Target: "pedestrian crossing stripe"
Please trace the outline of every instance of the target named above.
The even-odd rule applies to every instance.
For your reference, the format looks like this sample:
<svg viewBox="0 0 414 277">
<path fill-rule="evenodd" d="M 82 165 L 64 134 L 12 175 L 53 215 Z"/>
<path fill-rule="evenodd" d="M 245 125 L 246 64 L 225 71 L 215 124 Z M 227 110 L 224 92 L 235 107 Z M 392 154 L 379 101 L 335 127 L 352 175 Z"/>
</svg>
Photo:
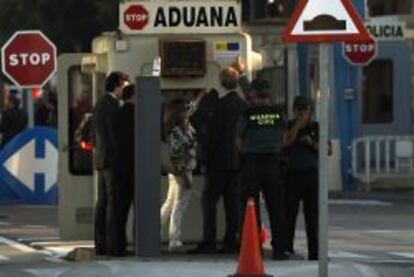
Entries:
<svg viewBox="0 0 414 277">
<path fill-rule="evenodd" d="M 6 256 L 0 255 L 0 263 L 5 261 L 9 261 L 10 259 L 10 258 Z"/>
<path fill-rule="evenodd" d="M 370 200 L 342 199 L 331 199 L 333 200 L 329 200 L 329 204 L 334 205 L 349 205 L 356 206 L 354 205 L 369 206 L 385 206 L 383 207 L 393 206 L 394 204 L 390 202 L 380 201 L 374 200 Z"/>
<path fill-rule="evenodd" d="M 48 257 L 44 258 L 44 260 L 55 263 L 64 263 L 67 261 L 60 259 L 62 258 L 51 256 L 53 257 Z"/>
<path fill-rule="evenodd" d="M 358 254 L 350 252 L 344 251 L 330 251 L 329 250 L 328 255 L 330 258 L 341 259 L 371 259 L 372 257 L 366 255 Z"/>
<path fill-rule="evenodd" d="M 24 271 L 38 277 L 56 277 L 60 276 L 69 269 L 67 268 L 56 268 L 40 269 L 36 269 L 32 268 L 34 269 L 25 269 Z"/>
<path fill-rule="evenodd" d="M 390 252 L 390 254 L 397 256 L 399 256 L 407 258 L 414 259 L 414 252 Z"/>
<path fill-rule="evenodd" d="M 28 246 L 17 242 L 12 240 L 7 239 L 3 237 L 0 237 L 0 243 L 6 244 L 7 245 L 20 251 L 27 253 L 36 252 L 36 249 L 34 249 Z"/>
</svg>

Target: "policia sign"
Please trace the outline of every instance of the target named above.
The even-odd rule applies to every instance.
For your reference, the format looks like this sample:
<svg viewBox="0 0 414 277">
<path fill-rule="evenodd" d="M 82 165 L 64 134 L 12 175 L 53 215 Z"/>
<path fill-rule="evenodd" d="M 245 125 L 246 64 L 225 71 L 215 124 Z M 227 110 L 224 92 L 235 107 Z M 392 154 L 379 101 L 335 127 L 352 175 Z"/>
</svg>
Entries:
<svg viewBox="0 0 414 277">
<path fill-rule="evenodd" d="M 207 0 L 203 1 L 197 0 L 162 0 L 158 1 L 142 0 L 143 1 L 125 2 L 120 5 L 119 26 L 121 31 L 126 34 L 172 34 L 177 33 L 181 34 L 186 33 L 236 33 L 241 31 L 241 10 L 240 1 L 234 0 Z"/>
</svg>

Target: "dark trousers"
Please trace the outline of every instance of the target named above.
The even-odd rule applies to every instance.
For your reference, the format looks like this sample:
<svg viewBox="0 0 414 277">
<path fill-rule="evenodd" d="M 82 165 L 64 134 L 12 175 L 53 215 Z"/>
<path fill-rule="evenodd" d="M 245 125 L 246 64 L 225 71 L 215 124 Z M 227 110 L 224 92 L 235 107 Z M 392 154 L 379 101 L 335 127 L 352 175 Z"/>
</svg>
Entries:
<svg viewBox="0 0 414 277">
<path fill-rule="evenodd" d="M 311 170 L 299 171 L 288 171 L 286 187 L 287 195 L 287 211 L 288 241 L 287 250 L 293 253 L 294 247 L 294 240 L 296 223 L 300 202 L 303 201 L 303 208 L 306 230 L 309 258 L 318 258 L 318 169 L 309 169 Z"/>
<path fill-rule="evenodd" d="M 282 178 L 280 172 L 281 171 L 279 159 L 276 155 L 264 154 L 251 154 L 246 156 L 243 163 L 242 180 L 242 210 L 244 215 L 248 198 L 254 197 L 257 216 L 258 231 L 261 229 L 260 202 L 260 191 L 262 191 L 269 216 L 272 238 L 272 246 L 275 253 L 284 253 L 285 249 L 286 234 L 285 227 L 284 191 Z"/>
<path fill-rule="evenodd" d="M 126 228 L 128 219 L 128 215 L 132 205 L 134 204 L 134 173 L 133 168 L 124 167 L 121 177 L 121 181 L 119 185 L 120 191 L 120 229 L 121 247 L 124 251 L 127 246 L 126 232 Z M 134 225 L 133 235 L 135 235 L 135 223 Z"/>
<path fill-rule="evenodd" d="M 122 254 L 123 240 L 121 233 L 121 223 L 120 204 L 121 202 L 119 190 L 117 186 L 116 177 L 113 169 L 103 169 L 98 171 L 98 197 L 95 212 L 95 250 L 98 255 L 118 255 Z"/>
<path fill-rule="evenodd" d="M 226 222 L 226 229 L 223 244 L 232 248 L 236 242 L 236 238 L 239 224 L 239 213 L 240 209 L 239 205 L 240 201 L 240 195 L 238 177 L 238 172 L 235 170 L 225 170 L 217 171 L 207 171 L 206 182 L 202 197 L 203 219 L 203 242 L 207 244 L 215 244 L 216 238 L 216 228 L 217 204 L 220 196 L 223 196 Z"/>
</svg>

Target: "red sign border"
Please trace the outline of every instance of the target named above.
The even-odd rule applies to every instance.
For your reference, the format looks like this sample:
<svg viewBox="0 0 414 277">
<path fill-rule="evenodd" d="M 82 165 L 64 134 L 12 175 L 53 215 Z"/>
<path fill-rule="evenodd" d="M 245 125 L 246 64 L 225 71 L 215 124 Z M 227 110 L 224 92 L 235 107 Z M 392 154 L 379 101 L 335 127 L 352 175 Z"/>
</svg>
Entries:
<svg viewBox="0 0 414 277">
<path fill-rule="evenodd" d="M 9 78 L 15 85 L 21 88 L 40 88 L 44 86 L 56 72 L 57 70 L 57 50 L 55 44 L 46 36 L 39 30 L 25 30 L 21 31 L 18 31 L 14 33 L 11 37 L 4 45 L 1 50 L 2 58 L 1 56 L 2 66 L 2 70 L 3 74 Z M 22 85 L 17 82 L 6 70 L 6 65 L 5 58 L 6 60 L 5 50 L 16 37 L 22 34 L 37 34 L 41 36 L 52 46 L 54 57 L 54 69 L 45 80 L 42 84 L 38 84 Z"/>
<path fill-rule="evenodd" d="M 312 43 L 335 42 L 341 42 L 345 41 L 350 42 L 369 40 L 370 36 L 363 22 L 359 16 L 350 0 L 341 0 L 341 1 L 360 33 L 358 34 L 326 34 L 316 35 L 312 34 L 308 35 L 291 35 L 292 31 L 303 12 L 309 0 L 300 0 L 292 16 L 289 20 L 288 24 L 283 31 L 282 36 L 282 42 L 308 42 Z"/>
<path fill-rule="evenodd" d="M 343 42 L 342 45 L 342 53 L 343 57 L 348 63 L 349 64 L 353 66 L 360 67 L 366 66 L 368 65 L 374 60 L 378 57 L 378 41 L 372 39 L 374 43 L 375 47 L 375 55 L 372 56 L 367 62 L 363 63 L 355 63 L 350 60 L 346 55 L 345 50 L 345 43 L 355 43 L 353 42 Z"/>
</svg>

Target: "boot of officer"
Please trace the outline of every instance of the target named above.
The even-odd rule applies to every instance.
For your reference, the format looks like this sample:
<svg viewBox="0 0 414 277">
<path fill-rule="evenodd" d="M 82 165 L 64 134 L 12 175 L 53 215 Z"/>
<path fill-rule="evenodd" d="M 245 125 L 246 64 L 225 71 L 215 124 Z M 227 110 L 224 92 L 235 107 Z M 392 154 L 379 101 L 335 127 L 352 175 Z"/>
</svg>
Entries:
<svg viewBox="0 0 414 277">
<path fill-rule="evenodd" d="M 261 228 L 260 205 L 260 191 L 263 194 L 269 216 L 271 228 L 273 253 L 273 259 L 278 260 L 283 260 L 289 258 L 285 251 L 285 229 L 284 195 L 283 186 L 281 178 L 281 160 L 282 138 L 286 128 L 286 121 L 281 109 L 271 104 L 269 93 L 269 83 L 265 80 L 254 80 L 251 86 L 253 93 L 253 105 L 247 109 L 239 119 L 237 144 L 243 154 L 243 163 L 241 173 L 242 207 L 242 212 L 245 213 L 246 203 L 249 197 L 253 197 L 255 200 L 258 223 L 257 221 L 258 228 Z"/>
</svg>

